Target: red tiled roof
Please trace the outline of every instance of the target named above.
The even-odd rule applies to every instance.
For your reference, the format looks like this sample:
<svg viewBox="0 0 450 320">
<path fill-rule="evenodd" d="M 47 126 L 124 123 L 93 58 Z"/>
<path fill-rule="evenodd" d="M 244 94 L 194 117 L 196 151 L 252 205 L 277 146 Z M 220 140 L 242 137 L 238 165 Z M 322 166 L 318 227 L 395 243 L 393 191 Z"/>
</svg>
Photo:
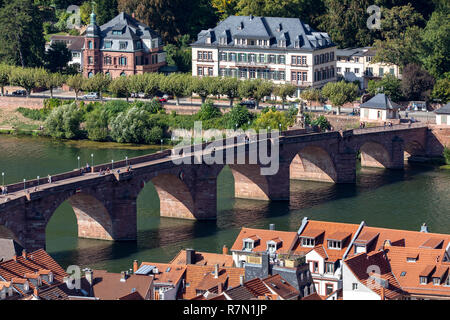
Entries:
<svg viewBox="0 0 450 320">
<path fill-rule="evenodd" d="M 276 253 L 287 253 L 291 250 L 295 243 L 297 239 L 297 232 L 291 232 L 272 230 L 242 228 L 231 249 L 233 251 L 243 251 L 243 240 L 247 238 L 254 237 L 254 239 L 261 239 L 255 245 L 252 252 L 265 252 L 267 249 L 267 242 L 274 239 L 278 239 L 282 242 L 278 247 Z"/>
<path fill-rule="evenodd" d="M 326 231 L 319 229 L 309 229 L 305 231 L 299 236 L 303 237 L 314 238 L 314 239 L 323 234 Z"/>
<path fill-rule="evenodd" d="M 195 251 L 195 263 L 193 264 L 200 265 L 210 265 L 214 266 L 215 264 L 219 264 L 219 266 L 224 266 L 233 267 L 233 259 L 232 255 L 220 254 L 215 253 L 199 252 Z M 177 255 L 169 264 L 182 265 L 186 265 L 186 250 L 181 250 Z"/>
<path fill-rule="evenodd" d="M 281 297 L 286 300 L 295 299 L 299 297 L 300 293 L 296 288 L 291 285 L 286 281 L 278 274 L 276 274 L 268 277 L 262 280 L 270 290 Z"/>
<path fill-rule="evenodd" d="M 255 278 L 246 282 L 245 281 L 244 286 L 257 297 L 267 295 L 265 294 L 270 294 L 271 292 L 260 278 Z"/>
</svg>

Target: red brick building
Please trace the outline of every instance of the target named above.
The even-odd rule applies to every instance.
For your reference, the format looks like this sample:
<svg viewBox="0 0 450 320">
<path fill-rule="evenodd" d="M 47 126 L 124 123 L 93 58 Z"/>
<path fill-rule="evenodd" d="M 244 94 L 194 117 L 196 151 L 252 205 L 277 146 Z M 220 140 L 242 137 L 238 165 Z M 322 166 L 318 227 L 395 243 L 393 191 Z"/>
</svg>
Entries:
<svg viewBox="0 0 450 320">
<path fill-rule="evenodd" d="M 145 72 L 157 72 L 159 68 L 166 65 L 166 54 L 163 50 L 163 43 L 161 37 L 152 30 L 146 25 L 138 21 L 132 17 L 122 12 L 110 21 L 99 27 L 96 23 L 96 15 L 92 12 L 90 23 L 86 31 L 83 50 L 83 76 L 90 77 L 100 72 L 109 75 L 113 78 L 126 75 L 141 74 Z"/>
</svg>

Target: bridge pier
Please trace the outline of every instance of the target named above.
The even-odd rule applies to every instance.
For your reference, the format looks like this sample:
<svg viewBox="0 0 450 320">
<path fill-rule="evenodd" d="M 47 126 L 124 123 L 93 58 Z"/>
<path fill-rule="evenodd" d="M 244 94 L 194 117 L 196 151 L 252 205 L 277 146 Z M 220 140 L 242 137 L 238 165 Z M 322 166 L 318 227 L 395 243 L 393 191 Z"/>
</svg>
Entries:
<svg viewBox="0 0 450 320">
<path fill-rule="evenodd" d="M 349 152 L 345 153 L 341 153 L 337 154 L 335 158 L 336 176 L 336 183 L 356 183 L 356 166 L 357 156 L 355 152 Z"/>
<path fill-rule="evenodd" d="M 394 137 L 392 141 L 391 163 L 388 169 L 400 170 L 404 169 L 404 161 L 405 163 L 404 156 L 405 148 L 403 139 L 402 139 L 398 137 Z"/>
</svg>

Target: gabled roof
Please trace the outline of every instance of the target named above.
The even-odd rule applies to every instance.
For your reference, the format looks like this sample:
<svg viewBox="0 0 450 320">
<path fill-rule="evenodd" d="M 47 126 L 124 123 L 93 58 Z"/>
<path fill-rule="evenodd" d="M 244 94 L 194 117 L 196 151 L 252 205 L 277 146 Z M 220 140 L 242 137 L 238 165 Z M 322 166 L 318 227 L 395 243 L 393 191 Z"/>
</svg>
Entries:
<svg viewBox="0 0 450 320">
<path fill-rule="evenodd" d="M 231 39 L 238 38 L 263 39 L 269 41 L 270 47 L 277 48 L 278 40 L 286 40 L 286 48 L 293 49 L 312 50 L 325 48 L 335 46 L 328 34 L 324 32 L 317 32 L 308 25 L 303 23 L 300 19 L 296 18 L 264 17 L 244 16 L 230 16 L 218 24 L 215 28 L 207 30 L 202 30 L 198 35 L 198 40 L 192 45 L 207 45 L 218 46 L 220 42 L 220 38 L 226 36 L 226 41 L 228 46 L 235 46 Z M 295 48 L 295 41 L 299 42 L 299 48 Z M 209 36 L 211 43 L 207 44 L 206 40 Z"/>
<path fill-rule="evenodd" d="M 360 105 L 360 108 L 368 108 L 377 109 L 388 110 L 392 110 L 400 108 L 401 107 L 397 104 L 391 101 L 388 96 L 385 95 L 380 93 L 375 96 L 366 102 Z"/>
<path fill-rule="evenodd" d="M 102 270 L 93 270 L 93 281 L 92 290 L 93 296 L 102 300 L 116 300 L 129 294 L 137 291 L 143 297 L 147 297 L 152 285 L 153 277 L 149 276 L 132 274 L 127 277 L 126 281 L 121 281 L 122 275 L 119 273 L 112 273 Z"/>
<path fill-rule="evenodd" d="M 267 278 L 261 280 L 265 283 L 267 287 L 275 293 L 282 298 L 286 300 L 294 299 L 299 297 L 300 293 L 296 288 L 291 285 L 286 281 L 278 274 L 267 277 Z"/>
<path fill-rule="evenodd" d="M 255 300 L 257 297 L 249 290 L 244 286 L 240 285 L 239 286 L 228 290 L 224 293 L 232 300 Z"/>
<path fill-rule="evenodd" d="M 6 238 L 0 238 L 0 262 L 12 259 L 12 257 L 16 255 L 20 255 L 22 253 L 23 247 L 18 243 L 15 240 Z"/>
<path fill-rule="evenodd" d="M 276 240 L 279 244 L 276 251 L 278 253 L 288 253 L 291 249 L 297 240 L 297 236 L 296 232 L 291 232 L 272 230 L 257 229 L 247 228 L 242 228 L 233 245 L 231 249 L 233 251 L 243 251 L 243 240 L 249 238 L 259 239 L 260 241 L 255 242 L 255 246 L 251 252 L 265 252 L 267 249 L 267 242 Z"/>
<path fill-rule="evenodd" d="M 446 104 L 446 105 L 435 111 L 436 114 L 450 114 L 450 102 Z"/>
<path fill-rule="evenodd" d="M 182 265 L 178 265 L 161 263 L 146 262 L 142 262 L 138 270 L 145 270 L 146 267 L 150 269 L 146 274 L 146 276 L 152 276 L 154 280 L 153 280 L 155 285 L 162 284 L 171 284 L 175 286 L 180 282 L 184 274 L 186 267 Z M 153 272 L 157 269 L 158 272 L 156 273 Z"/>
<path fill-rule="evenodd" d="M 265 294 L 270 294 L 271 292 L 260 278 L 254 278 L 254 279 L 244 282 L 244 286 L 257 297 L 267 295 Z"/>
<path fill-rule="evenodd" d="M 399 283 L 391 270 L 389 262 L 383 251 L 378 251 L 378 252 L 366 254 L 367 253 L 362 253 L 347 259 L 344 262 L 356 278 L 364 285 L 377 294 L 381 296 L 384 287 L 384 294 L 387 299 L 395 299 L 402 295 L 403 293 Z M 372 272 L 368 275 L 368 270 L 373 270 L 375 265 L 380 274 L 376 274 Z M 380 281 L 376 281 L 375 279 L 380 279 Z M 381 283 L 384 282 L 385 286 Z"/>
<path fill-rule="evenodd" d="M 50 43 L 57 42 L 64 42 L 67 46 L 67 48 L 71 51 L 81 51 L 84 45 L 84 40 L 86 39 L 82 36 L 59 35 L 55 35 L 50 38 Z"/>
<path fill-rule="evenodd" d="M 202 252 L 195 251 L 195 263 L 193 264 L 200 265 L 207 265 L 214 266 L 215 264 L 219 264 L 219 266 L 226 266 L 230 267 L 233 266 L 233 259 L 232 255 L 212 253 Z M 182 265 L 186 265 L 186 250 L 181 250 L 169 264 Z"/>
</svg>

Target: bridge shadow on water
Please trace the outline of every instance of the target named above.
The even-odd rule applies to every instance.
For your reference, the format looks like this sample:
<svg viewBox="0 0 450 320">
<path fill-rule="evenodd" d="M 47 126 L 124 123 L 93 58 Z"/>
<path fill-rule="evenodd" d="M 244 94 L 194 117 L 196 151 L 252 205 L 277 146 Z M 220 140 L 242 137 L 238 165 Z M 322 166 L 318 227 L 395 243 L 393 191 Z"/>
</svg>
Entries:
<svg viewBox="0 0 450 320">
<path fill-rule="evenodd" d="M 239 199 L 233 199 L 234 190 L 229 186 L 233 183 L 228 181 L 217 191 L 223 193 L 219 199 L 217 221 L 193 221 L 158 217 L 158 207 L 150 213 L 148 208 L 144 208 L 145 213 L 139 212 L 140 219 L 137 241 L 121 242 L 114 242 L 84 239 L 77 239 L 71 249 L 51 252 L 55 259 L 64 266 L 75 263 L 82 266 L 97 264 L 104 265 L 101 262 L 119 260 L 128 261 L 129 266 L 137 256 L 142 256 L 142 252 L 155 253 L 154 260 L 146 256 L 147 260 L 154 261 L 170 261 L 179 250 L 195 244 L 195 249 L 209 251 L 214 250 L 206 250 L 212 245 L 219 248 L 225 243 L 232 244 L 241 227 L 267 228 L 269 223 L 277 223 L 277 229 L 286 230 L 299 227 L 298 223 L 302 217 L 302 210 L 341 199 L 350 198 L 390 185 L 413 179 L 416 175 L 436 169 L 432 166 L 414 165 L 407 165 L 405 170 L 388 170 L 373 168 L 358 168 L 357 184 L 337 184 L 302 181 L 291 181 L 291 201 L 270 202 Z M 221 242 L 213 238 L 222 237 L 225 232 L 228 240 Z M 218 243 L 208 243 L 210 239 Z"/>
</svg>

